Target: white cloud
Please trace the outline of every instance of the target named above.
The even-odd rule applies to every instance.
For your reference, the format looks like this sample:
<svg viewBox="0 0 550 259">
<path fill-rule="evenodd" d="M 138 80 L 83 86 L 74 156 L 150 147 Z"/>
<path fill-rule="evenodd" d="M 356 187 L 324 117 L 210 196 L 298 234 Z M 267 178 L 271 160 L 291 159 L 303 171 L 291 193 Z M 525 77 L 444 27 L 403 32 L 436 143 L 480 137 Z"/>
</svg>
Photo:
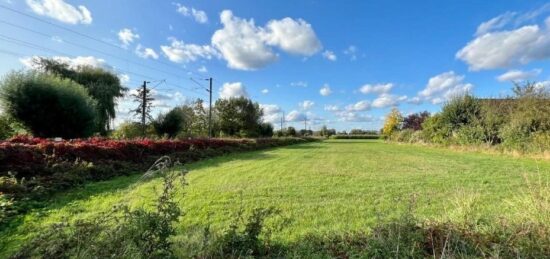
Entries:
<svg viewBox="0 0 550 259">
<path fill-rule="evenodd" d="M 394 85 L 391 83 L 386 83 L 384 84 L 377 84 L 373 85 L 369 84 L 364 85 L 358 90 L 362 93 L 365 94 L 369 94 L 373 93 L 380 94 L 387 93 L 392 89 Z"/>
<path fill-rule="evenodd" d="M 397 106 L 402 102 L 406 100 L 407 100 L 407 96 L 398 96 L 390 94 L 384 93 L 377 98 L 373 101 L 372 106 L 376 108 L 383 108 L 388 107 Z"/>
<path fill-rule="evenodd" d="M 118 37 L 124 46 L 128 46 L 130 44 L 135 40 L 140 38 L 140 35 L 127 28 L 122 28 L 118 33 Z"/>
<path fill-rule="evenodd" d="M 450 99 L 456 96 L 463 95 L 471 91 L 473 87 L 473 84 L 463 82 L 465 77 L 462 75 L 456 75 L 453 71 L 449 71 L 435 76 L 429 79 L 428 83 L 425 89 L 419 92 L 417 100 L 413 98 L 413 102 L 416 101 L 429 101 L 434 104 L 438 104 Z"/>
<path fill-rule="evenodd" d="M 121 85 L 126 85 L 130 80 L 130 76 L 127 74 L 120 74 L 118 75 Z"/>
<path fill-rule="evenodd" d="M 307 87 L 308 85 L 308 83 L 303 81 L 299 81 L 295 82 L 291 82 L 290 85 L 296 87 Z"/>
<path fill-rule="evenodd" d="M 106 62 L 104 59 L 98 58 L 91 56 L 78 56 L 74 58 L 63 56 L 55 56 L 50 58 L 55 60 L 69 65 L 70 68 L 76 68 L 80 66 L 84 66 L 99 67 L 107 69 L 112 69 Z M 34 63 L 34 59 L 35 60 L 41 57 L 37 56 L 29 57 L 21 58 L 20 61 L 23 64 L 28 68 L 36 69 L 37 68 Z"/>
<path fill-rule="evenodd" d="M 219 57 L 219 53 L 212 47 L 208 45 L 187 44 L 174 38 L 170 38 L 171 42 L 170 46 L 161 45 L 161 49 L 165 55 L 169 58 L 170 61 L 178 63 L 195 61 L 200 58 L 209 59 Z"/>
<path fill-rule="evenodd" d="M 137 55 L 141 58 L 148 59 L 146 58 L 158 59 L 159 57 L 159 56 L 156 52 L 156 51 L 151 48 L 146 48 L 144 47 L 140 44 L 138 44 L 135 50 L 136 55 Z"/>
<path fill-rule="evenodd" d="M 504 27 L 509 24 L 516 15 L 518 13 L 512 12 L 507 12 L 505 13 L 500 15 L 480 24 L 477 29 L 476 34 L 478 36 L 483 35 L 497 29 L 500 29 Z"/>
<path fill-rule="evenodd" d="M 290 122 L 294 122 L 303 121 L 307 118 L 306 114 L 300 112 L 295 110 L 293 110 L 285 117 L 285 121 Z"/>
<path fill-rule="evenodd" d="M 268 94 L 269 92 L 269 90 L 267 89 L 262 89 L 261 92 L 263 94 Z"/>
<path fill-rule="evenodd" d="M 74 7 L 74 6 L 64 2 L 64 0 L 26 0 L 27 5 L 30 7 L 33 12 L 39 15 L 46 16 L 68 24 L 91 24 L 93 19 L 92 18 L 91 13 L 84 5 L 79 5 L 78 8 Z"/>
<path fill-rule="evenodd" d="M 231 83 L 224 83 L 222 87 L 219 92 L 220 98 L 227 99 L 234 97 L 248 97 L 248 94 L 244 86 L 241 82 L 233 82 Z"/>
<path fill-rule="evenodd" d="M 278 54 L 273 51 L 272 46 L 277 47 L 289 53 L 309 56 L 319 51 L 322 47 L 313 30 L 310 24 L 300 19 L 296 20 L 289 18 L 285 18 L 281 20 L 272 20 L 264 27 L 256 26 L 253 19 L 248 20 L 237 17 L 229 10 L 225 10 L 220 14 L 220 18 L 223 28 L 216 31 L 213 35 L 211 40 L 212 44 L 222 55 L 227 62 L 228 67 L 241 70 L 255 70 L 264 67 L 278 59 Z"/>
<path fill-rule="evenodd" d="M 340 111 L 340 108 L 336 105 L 325 105 L 324 110 L 326 111 L 335 112 Z"/>
<path fill-rule="evenodd" d="M 199 72 L 202 73 L 206 73 L 209 71 L 207 69 L 204 65 L 200 67 L 196 70 Z"/>
<path fill-rule="evenodd" d="M 310 24 L 301 19 L 296 20 L 287 17 L 280 20 L 272 20 L 268 22 L 263 35 L 269 45 L 277 46 L 289 53 L 310 56 L 321 50 L 322 46 Z"/>
<path fill-rule="evenodd" d="M 350 61 L 351 60 L 353 61 L 357 59 L 357 47 L 353 45 L 351 45 L 346 49 L 344 50 L 344 54 L 350 57 Z"/>
<path fill-rule="evenodd" d="M 279 106 L 272 104 L 260 104 L 260 108 L 262 109 L 263 113 L 263 118 L 262 118 L 264 122 L 274 123 L 278 123 L 282 117 L 281 112 L 282 111 Z"/>
<path fill-rule="evenodd" d="M 371 115 L 350 111 L 343 111 L 337 113 L 338 119 L 339 121 L 350 122 L 370 122 L 374 120 L 374 119 Z"/>
<path fill-rule="evenodd" d="M 305 101 L 299 103 L 299 105 L 303 110 L 307 110 L 311 109 L 314 105 L 315 104 L 314 102 L 309 100 L 305 100 Z"/>
<path fill-rule="evenodd" d="M 543 89 L 550 90 L 550 81 L 543 81 L 535 83 L 535 88 L 539 89 Z"/>
<path fill-rule="evenodd" d="M 327 84 L 325 84 L 320 90 L 320 94 L 323 96 L 329 96 L 332 92 L 329 85 Z"/>
<path fill-rule="evenodd" d="M 176 7 L 177 7 L 176 11 L 181 14 L 187 17 L 193 17 L 195 21 L 199 23 L 203 23 L 203 24 L 208 22 L 208 17 L 205 11 L 194 9 L 196 8 L 189 8 L 185 6 L 178 3 L 175 3 Z"/>
<path fill-rule="evenodd" d="M 530 71 L 514 70 L 510 70 L 502 74 L 497 77 L 497 80 L 501 82 L 512 81 L 525 80 L 536 76 L 540 74 L 542 71 L 541 69 L 535 69 Z"/>
<path fill-rule="evenodd" d="M 327 50 L 322 53 L 323 57 L 327 59 L 328 60 L 332 61 L 336 61 L 337 60 L 337 56 L 334 54 L 335 53 L 329 50 Z"/>
<path fill-rule="evenodd" d="M 487 69 L 504 68 L 510 67 L 516 65 L 526 64 L 532 61 L 538 60 L 542 60 L 550 58 L 550 18 L 547 18 L 545 27 L 541 28 L 537 25 L 530 25 L 521 27 L 517 29 L 491 32 L 480 36 L 469 42 L 466 46 L 456 53 L 456 58 L 462 60 L 468 64 L 470 69 L 475 71 Z"/>
<path fill-rule="evenodd" d="M 346 111 L 365 111 L 370 109 L 371 105 L 369 101 L 363 100 L 351 105 L 346 106 Z"/>
</svg>

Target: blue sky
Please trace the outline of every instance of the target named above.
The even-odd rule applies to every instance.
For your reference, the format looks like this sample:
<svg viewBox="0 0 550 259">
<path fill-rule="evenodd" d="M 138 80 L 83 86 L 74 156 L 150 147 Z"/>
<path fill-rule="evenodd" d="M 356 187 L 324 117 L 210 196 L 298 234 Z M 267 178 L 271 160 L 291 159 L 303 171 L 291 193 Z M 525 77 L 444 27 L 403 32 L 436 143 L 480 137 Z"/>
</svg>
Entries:
<svg viewBox="0 0 550 259">
<path fill-rule="evenodd" d="M 207 86 L 206 77 L 214 77 L 214 99 L 245 95 L 262 104 L 266 121 L 276 122 L 277 129 L 283 112 L 288 125 L 303 128 L 305 117 L 309 128 L 316 129 L 323 125 L 343 131 L 354 128 L 380 129 L 381 119 L 395 105 L 405 114 L 425 110 L 436 112 L 449 97 L 469 91 L 479 96 L 494 97 L 510 94 L 511 81 L 534 80 L 546 87 L 550 84 L 549 64 L 550 54 L 550 3 L 546 1 L 385 1 L 261 1 L 159 1 L 102 0 L 90 1 L 66 0 L 0 0 L 0 74 L 28 67 L 33 56 L 49 56 L 61 59 L 74 65 L 85 64 L 105 67 L 118 73 L 128 87 L 134 89 L 146 80 L 156 89 L 156 112 L 164 112 L 172 107 L 200 97 L 206 99 L 208 94 L 198 85 Z M 136 105 L 128 98 L 120 100 L 116 123 L 132 118 L 128 111 Z"/>
</svg>

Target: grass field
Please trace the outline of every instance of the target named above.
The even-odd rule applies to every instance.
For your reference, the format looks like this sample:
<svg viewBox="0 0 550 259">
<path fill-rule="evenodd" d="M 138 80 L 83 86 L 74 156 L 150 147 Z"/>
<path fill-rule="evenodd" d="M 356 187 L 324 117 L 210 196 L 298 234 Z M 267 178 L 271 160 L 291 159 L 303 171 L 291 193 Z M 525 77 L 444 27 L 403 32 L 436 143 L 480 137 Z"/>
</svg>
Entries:
<svg viewBox="0 0 550 259">
<path fill-rule="evenodd" d="M 550 179 L 550 162 L 478 153 L 457 152 L 444 149 L 406 145 L 389 144 L 376 140 L 330 140 L 262 151 L 230 155 L 185 165 L 191 171 L 187 176 L 188 185 L 179 201 L 185 214 L 178 226 L 180 238 L 185 239 L 189 229 L 210 224 L 215 231 L 226 228 L 240 208 L 274 207 L 280 209 L 281 214 L 272 221 L 289 221 L 283 229 L 273 234 L 275 240 L 284 243 L 291 243 L 307 235 L 321 236 L 333 233 L 341 233 L 367 230 L 381 220 L 396 217 L 412 203 L 415 208 L 414 213 L 419 219 L 426 220 L 460 222 L 466 217 L 474 217 L 478 220 L 489 222 L 505 219 L 519 221 L 528 214 L 533 204 L 529 203 L 530 193 L 541 188 L 547 192 Z M 66 218 L 71 219 L 90 217 L 100 212 L 110 210 L 114 204 L 123 202 L 135 207 L 153 203 L 161 185 L 160 179 L 144 182 L 139 182 L 139 175 L 135 175 L 92 184 L 57 195 L 46 208 L 30 213 L 15 220 L 5 229 L 0 232 L 0 257 L 4 257 L 22 245 L 24 241 L 48 225 Z M 544 221 L 548 220 L 549 215 L 534 215 Z M 548 212 L 547 207 L 542 210 Z"/>
</svg>

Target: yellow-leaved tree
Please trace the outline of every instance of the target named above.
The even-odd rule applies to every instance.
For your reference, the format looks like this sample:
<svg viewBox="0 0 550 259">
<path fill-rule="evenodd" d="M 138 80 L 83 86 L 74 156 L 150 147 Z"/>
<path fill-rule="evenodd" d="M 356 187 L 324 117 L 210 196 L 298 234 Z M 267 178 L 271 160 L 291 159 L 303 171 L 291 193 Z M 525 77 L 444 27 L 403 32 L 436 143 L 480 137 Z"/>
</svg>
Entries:
<svg viewBox="0 0 550 259">
<path fill-rule="evenodd" d="M 393 108 L 389 114 L 386 117 L 382 131 L 382 135 L 386 138 L 388 138 L 396 131 L 400 129 L 403 119 L 403 117 L 397 108 Z"/>
</svg>

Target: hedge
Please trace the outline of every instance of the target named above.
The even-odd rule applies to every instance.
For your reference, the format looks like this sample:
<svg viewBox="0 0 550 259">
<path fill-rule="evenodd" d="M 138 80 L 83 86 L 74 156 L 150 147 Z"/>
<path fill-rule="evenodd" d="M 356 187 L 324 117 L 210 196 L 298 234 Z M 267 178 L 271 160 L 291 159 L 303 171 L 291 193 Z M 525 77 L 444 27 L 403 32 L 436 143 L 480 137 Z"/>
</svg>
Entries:
<svg viewBox="0 0 550 259">
<path fill-rule="evenodd" d="M 380 139 L 380 136 L 378 135 L 333 135 L 329 137 L 331 138 L 329 139 Z"/>
</svg>

